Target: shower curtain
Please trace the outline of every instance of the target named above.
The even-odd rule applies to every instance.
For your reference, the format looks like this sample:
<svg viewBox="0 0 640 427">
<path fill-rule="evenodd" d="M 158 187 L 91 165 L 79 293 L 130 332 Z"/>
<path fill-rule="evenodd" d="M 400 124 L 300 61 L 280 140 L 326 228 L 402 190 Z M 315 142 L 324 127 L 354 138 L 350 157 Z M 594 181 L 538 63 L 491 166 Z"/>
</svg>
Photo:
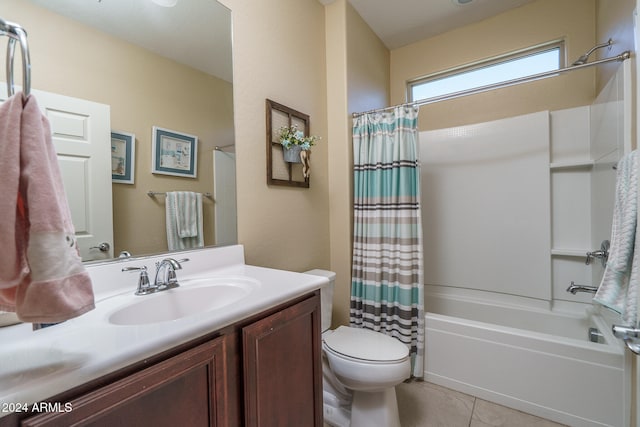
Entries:
<svg viewBox="0 0 640 427">
<path fill-rule="evenodd" d="M 419 174 L 417 117 L 419 108 L 402 106 L 386 112 L 365 114 L 355 118 L 353 126 L 354 161 L 354 233 L 350 314 L 350 325 L 381 332 L 396 338 L 409 347 L 412 360 L 412 376 L 423 377 L 424 366 L 423 258 Z"/>
</svg>

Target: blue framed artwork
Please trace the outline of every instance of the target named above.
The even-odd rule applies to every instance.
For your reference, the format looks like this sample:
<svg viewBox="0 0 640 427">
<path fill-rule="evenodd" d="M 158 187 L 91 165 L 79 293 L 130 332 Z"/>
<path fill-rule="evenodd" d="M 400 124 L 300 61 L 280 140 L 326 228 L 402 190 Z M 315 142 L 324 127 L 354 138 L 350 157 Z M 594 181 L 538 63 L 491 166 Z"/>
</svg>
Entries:
<svg viewBox="0 0 640 427">
<path fill-rule="evenodd" d="M 111 131 L 111 138 L 112 178 L 112 183 L 134 184 L 135 164 L 135 134 L 125 132 Z"/>
<path fill-rule="evenodd" d="M 153 128 L 152 149 L 152 173 L 194 178 L 197 176 L 197 150 L 198 138 L 195 136 L 154 126 Z"/>
</svg>

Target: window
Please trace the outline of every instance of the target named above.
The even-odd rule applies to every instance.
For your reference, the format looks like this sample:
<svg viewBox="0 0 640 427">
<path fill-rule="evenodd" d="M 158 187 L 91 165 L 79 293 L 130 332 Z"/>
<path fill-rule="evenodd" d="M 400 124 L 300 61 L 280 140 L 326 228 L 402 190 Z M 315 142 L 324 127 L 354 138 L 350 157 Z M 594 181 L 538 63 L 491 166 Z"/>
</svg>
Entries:
<svg viewBox="0 0 640 427">
<path fill-rule="evenodd" d="M 408 82 L 409 102 L 420 101 L 456 93 L 462 91 L 474 90 L 481 91 L 483 86 L 497 84 L 524 77 L 559 69 L 563 66 L 563 44 L 560 40 L 555 42 L 520 51 L 468 65 L 422 77 Z"/>
</svg>

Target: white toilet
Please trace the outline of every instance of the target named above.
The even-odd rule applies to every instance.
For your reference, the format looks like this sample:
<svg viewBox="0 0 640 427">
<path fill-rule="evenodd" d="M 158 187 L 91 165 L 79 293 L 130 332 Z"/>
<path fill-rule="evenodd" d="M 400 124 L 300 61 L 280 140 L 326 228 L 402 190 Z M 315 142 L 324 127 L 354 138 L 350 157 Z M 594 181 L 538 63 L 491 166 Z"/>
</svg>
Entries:
<svg viewBox="0 0 640 427">
<path fill-rule="evenodd" d="M 400 427 L 395 387 L 410 376 L 410 364 L 409 349 L 399 341 L 381 333 L 365 329 L 342 326 L 330 331 L 335 273 L 324 270 L 311 270 L 304 273 L 326 277 L 330 280 L 329 285 L 321 290 L 322 303 L 321 312 L 323 348 L 324 404 L 325 422 L 336 427 Z"/>
</svg>

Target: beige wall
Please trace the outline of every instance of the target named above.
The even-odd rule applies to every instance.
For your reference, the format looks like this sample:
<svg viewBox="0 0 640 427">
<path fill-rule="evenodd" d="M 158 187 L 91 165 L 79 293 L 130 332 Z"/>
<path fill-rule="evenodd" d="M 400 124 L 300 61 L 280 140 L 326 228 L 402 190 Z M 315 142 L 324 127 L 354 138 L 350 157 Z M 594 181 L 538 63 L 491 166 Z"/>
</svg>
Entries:
<svg viewBox="0 0 640 427">
<path fill-rule="evenodd" d="M 317 0 L 283 0 L 261 1 L 223 0 L 224 4 L 232 10 L 233 30 L 234 87 L 238 202 L 238 241 L 244 245 L 247 263 L 297 271 L 313 268 L 329 268 L 329 226 L 328 145 L 335 143 L 327 135 L 327 91 L 325 57 L 324 7 Z M 323 138 L 312 150 L 310 189 L 268 186 L 266 182 L 265 98 L 310 115 L 311 133 Z"/>
<path fill-rule="evenodd" d="M 336 283 L 334 291 L 332 325 L 348 324 L 351 265 L 351 224 L 350 215 L 352 203 L 351 193 L 352 181 L 350 176 L 351 166 L 350 121 L 347 111 L 348 100 L 347 57 L 347 0 L 338 0 L 326 7 L 326 29 L 328 112 L 329 123 L 328 130 L 331 141 L 329 148 L 329 156 L 331 160 L 329 164 L 330 232 L 330 267 L 336 274 Z"/>
<path fill-rule="evenodd" d="M 391 52 L 391 103 L 405 102 L 407 80 L 475 61 L 558 39 L 564 39 L 567 62 L 572 62 L 595 44 L 595 0 L 540 0 L 483 21 L 396 49 Z M 554 110 L 589 104 L 595 97 L 595 71 L 591 68 L 551 78 L 428 105 L 421 107 L 419 125 L 421 130 L 442 128 L 491 120 L 543 110 Z"/>
<path fill-rule="evenodd" d="M 327 88 L 329 127 L 329 164 L 330 240 L 330 269 L 336 273 L 336 286 L 334 295 L 333 326 L 348 324 L 351 280 L 352 228 L 352 190 L 353 186 L 352 171 L 351 117 L 350 112 L 382 107 L 389 103 L 389 52 L 353 8 L 346 0 L 338 0 L 326 7 Z"/>
<path fill-rule="evenodd" d="M 353 185 L 352 172 L 353 156 L 351 140 L 351 112 L 381 107 L 389 104 L 389 52 L 353 8 L 346 0 L 336 0 L 326 7 L 327 95 L 327 109 L 329 120 L 328 132 L 331 140 L 329 147 L 329 166 L 330 237 L 330 269 L 336 273 L 336 285 L 333 303 L 333 317 L 332 322 L 334 326 L 349 324 L 349 308 L 351 281 L 352 231 L 352 191 Z"/>
<path fill-rule="evenodd" d="M 212 192 L 212 151 L 215 145 L 224 145 L 233 142 L 233 109 L 231 84 L 166 59 L 33 5 L 25 0 L 4 0 L 2 6 L 2 17 L 10 21 L 17 22 L 27 29 L 32 63 L 32 88 L 111 105 L 112 129 L 136 133 L 136 164 L 135 185 L 113 184 L 115 254 L 124 249 L 136 254 L 167 250 L 165 227 L 164 199 L 153 200 L 146 195 L 147 191 L 189 190 L 203 192 Z M 178 178 L 151 174 L 151 133 L 154 125 L 199 136 L 198 179 Z M 205 198 L 204 207 L 205 244 L 213 244 L 213 203 Z"/>
<path fill-rule="evenodd" d="M 633 31 L 634 27 L 633 18 L 633 14 L 636 4 L 636 0 L 596 0 L 596 26 L 597 44 L 602 43 L 611 38 L 614 42 L 612 49 L 604 48 L 597 51 L 591 56 L 595 59 L 619 54 L 626 50 L 634 51 L 634 36 Z M 619 64 L 615 63 L 606 64 L 598 67 L 596 73 L 596 85 L 597 91 L 600 91 L 606 84 L 615 72 Z"/>
<path fill-rule="evenodd" d="M 346 16 L 347 20 L 347 45 L 348 53 L 347 57 L 348 99 L 348 113 L 367 111 L 373 109 L 388 106 L 390 101 L 390 52 L 352 6 L 347 4 Z"/>
</svg>

